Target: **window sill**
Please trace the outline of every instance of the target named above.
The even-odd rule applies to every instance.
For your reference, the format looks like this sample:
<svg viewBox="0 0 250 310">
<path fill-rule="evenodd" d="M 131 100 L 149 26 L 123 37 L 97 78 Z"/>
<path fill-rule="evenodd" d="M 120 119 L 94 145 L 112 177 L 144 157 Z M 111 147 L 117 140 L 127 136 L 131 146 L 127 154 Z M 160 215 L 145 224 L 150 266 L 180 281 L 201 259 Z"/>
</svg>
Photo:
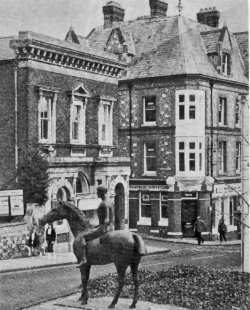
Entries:
<svg viewBox="0 0 250 310">
<path fill-rule="evenodd" d="M 141 124 L 141 127 L 153 127 L 157 126 L 156 122 L 147 122 L 149 123 L 145 123 Z"/>
<path fill-rule="evenodd" d="M 159 223 L 158 221 L 158 226 L 168 226 L 168 219 L 162 219 L 164 218 L 160 219 Z"/>
<path fill-rule="evenodd" d="M 137 225 L 142 225 L 151 226 L 151 218 L 140 218 L 140 219 L 137 223 Z"/>
<path fill-rule="evenodd" d="M 156 178 L 157 174 L 156 172 L 144 172 L 146 173 L 142 174 L 142 176 L 155 176 Z"/>
</svg>

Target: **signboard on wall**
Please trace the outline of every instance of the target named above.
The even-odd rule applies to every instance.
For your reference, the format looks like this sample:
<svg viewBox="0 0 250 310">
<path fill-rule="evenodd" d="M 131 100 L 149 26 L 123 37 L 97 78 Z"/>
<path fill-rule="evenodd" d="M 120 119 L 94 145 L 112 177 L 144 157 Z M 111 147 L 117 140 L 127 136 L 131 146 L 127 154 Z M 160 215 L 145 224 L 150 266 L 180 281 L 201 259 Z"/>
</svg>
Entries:
<svg viewBox="0 0 250 310">
<path fill-rule="evenodd" d="M 24 214 L 23 195 L 23 190 L 3 190 L 5 191 L 0 191 L 0 217 L 19 216 L 25 215 Z"/>
</svg>

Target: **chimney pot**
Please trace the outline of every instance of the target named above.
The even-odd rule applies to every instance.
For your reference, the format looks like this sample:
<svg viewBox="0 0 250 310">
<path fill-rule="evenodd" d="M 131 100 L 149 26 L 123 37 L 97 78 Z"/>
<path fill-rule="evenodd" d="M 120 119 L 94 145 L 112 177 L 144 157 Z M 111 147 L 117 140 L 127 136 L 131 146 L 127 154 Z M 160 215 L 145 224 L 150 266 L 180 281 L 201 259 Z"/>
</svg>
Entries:
<svg viewBox="0 0 250 310">
<path fill-rule="evenodd" d="M 150 12 L 151 17 L 165 17 L 167 14 L 168 7 L 168 3 L 164 2 L 165 1 L 155 0 L 149 0 Z"/>
<path fill-rule="evenodd" d="M 219 26 L 220 12 L 216 10 L 216 7 L 212 7 L 208 8 L 205 8 L 203 11 L 201 8 L 200 12 L 197 13 L 197 19 L 199 23 L 208 25 L 209 26 L 213 27 L 217 27 Z"/>
<path fill-rule="evenodd" d="M 119 22 L 124 21 L 125 10 L 123 9 L 119 3 L 112 1 L 108 1 L 106 5 L 103 6 L 104 22 L 104 28 L 112 28 L 114 22 Z"/>
</svg>

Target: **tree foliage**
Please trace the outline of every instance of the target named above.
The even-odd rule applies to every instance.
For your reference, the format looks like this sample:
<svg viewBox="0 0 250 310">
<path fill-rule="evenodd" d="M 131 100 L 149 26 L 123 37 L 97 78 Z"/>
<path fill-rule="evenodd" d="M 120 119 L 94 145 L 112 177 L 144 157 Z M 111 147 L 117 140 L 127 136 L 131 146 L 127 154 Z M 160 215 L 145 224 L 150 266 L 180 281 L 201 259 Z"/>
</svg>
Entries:
<svg viewBox="0 0 250 310">
<path fill-rule="evenodd" d="M 32 148 L 28 148 L 30 149 L 25 149 L 21 150 L 19 165 L 18 170 L 18 182 L 19 188 L 22 188 L 24 192 L 24 199 L 26 203 L 37 203 L 42 206 L 48 199 L 47 194 L 47 189 L 49 185 L 49 176 L 48 171 L 49 165 L 46 159 L 39 150 Z"/>
</svg>

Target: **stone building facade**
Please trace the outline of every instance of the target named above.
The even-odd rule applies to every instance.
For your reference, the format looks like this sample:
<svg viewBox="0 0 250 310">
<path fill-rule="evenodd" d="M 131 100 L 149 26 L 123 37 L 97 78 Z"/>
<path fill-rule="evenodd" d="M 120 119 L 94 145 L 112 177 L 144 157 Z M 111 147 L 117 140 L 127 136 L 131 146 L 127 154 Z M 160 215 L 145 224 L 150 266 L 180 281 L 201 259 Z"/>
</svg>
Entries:
<svg viewBox="0 0 250 310">
<path fill-rule="evenodd" d="M 128 209 L 130 160 L 127 156 L 121 157 L 118 142 L 119 111 L 117 100 L 117 91 L 118 77 L 124 69 L 124 64 L 111 55 L 90 49 L 83 43 L 79 46 L 74 43 L 70 43 L 31 32 L 20 32 L 17 37 L 0 39 L 1 53 L 0 81 L 1 85 L 1 102 L 0 106 L 2 118 L 0 131 L 1 139 L 1 166 L 0 185 L 1 189 L 7 189 L 16 188 L 16 174 L 22 150 L 31 147 L 39 148 L 47 157 L 49 164 L 49 176 L 51 181 L 48 191 L 48 200 L 39 216 L 49 211 L 55 200 L 60 199 L 73 201 L 95 221 L 95 210 L 100 202 L 96 195 L 96 187 L 101 184 L 107 186 L 109 193 L 115 204 L 115 229 L 123 229 L 128 226 Z M 56 250 L 62 251 L 68 250 L 68 244 L 70 240 L 68 223 L 62 222 L 56 224 L 57 239 Z"/>
<path fill-rule="evenodd" d="M 163 234 L 170 238 L 194 237 L 194 222 L 199 214 L 207 223 L 207 238 L 218 234 L 217 229 L 219 219 L 223 214 L 228 228 L 228 237 L 236 238 L 238 209 L 241 203 L 241 142 L 240 97 L 248 93 L 248 49 L 246 45 L 248 33 L 231 33 L 227 24 L 218 29 L 220 14 L 215 8 L 201 9 L 197 16 L 197 22 L 180 15 L 167 17 L 168 5 L 163 1 L 149 1 L 150 15 L 139 17 L 134 20 L 124 21 L 122 13 L 107 24 L 106 7 L 104 6 L 104 26 L 97 27 L 87 36 L 90 47 L 108 51 L 126 61 L 128 66 L 119 80 L 118 89 L 118 98 L 120 110 L 119 135 L 122 155 L 129 154 L 132 162 L 130 179 L 129 228 L 149 233 Z M 122 7 L 111 0 L 106 6 L 112 6 L 122 11 Z"/>
</svg>

